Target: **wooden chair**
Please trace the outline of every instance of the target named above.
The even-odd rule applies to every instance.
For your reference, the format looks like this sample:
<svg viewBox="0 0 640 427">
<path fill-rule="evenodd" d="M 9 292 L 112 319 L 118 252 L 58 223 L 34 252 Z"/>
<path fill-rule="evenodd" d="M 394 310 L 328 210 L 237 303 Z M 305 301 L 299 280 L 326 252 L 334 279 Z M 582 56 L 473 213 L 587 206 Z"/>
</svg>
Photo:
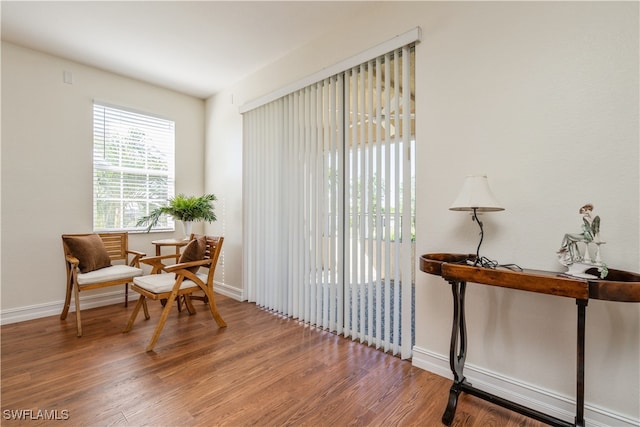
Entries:
<svg viewBox="0 0 640 427">
<path fill-rule="evenodd" d="M 147 299 L 156 300 L 166 300 L 162 313 L 148 345 L 145 351 L 152 351 L 157 341 L 175 301 L 183 296 L 189 314 L 195 314 L 195 309 L 191 301 L 191 294 L 196 291 L 203 291 L 207 298 L 210 312 L 220 328 L 227 326 L 219 313 L 215 303 L 213 288 L 213 281 L 216 267 L 224 239 L 223 237 L 202 236 L 192 235 L 192 239 L 202 238 L 206 239 L 206 248 L 203 259 L 185 262 L 181 256 L 179 264 L 169 265 L 164 265 L 163 261 L 167 259 L 175 259 L 175 255 L 167 255 L 143 258 L 139 261 L 152 266 L 152 274 L 134 278 L 132 289 L 141 295 L 128 321 L 123 333 L 129 332 L 141 308 L 143 308 L 146 320 L 150 318 L 146 302 Z M 194 272 L 190 271 L 190 269 L 205 268 L 208 273 Z M 188 245 L 182 256 L 190 249 Z"/>
<path fill-rule="evenodd" d="M 73 292 L 75 305 L 77 329 L 77 336 L 82 337 L 81 314 L 79 292 L 86 290 L 125 284 L 125 308 L 128 304 L 128 284 L 137 276 L 141 276 L 143 272 L 139 265 L 140 258 L 145 256 L 145 253 L 128 249 L 128 232 L 119 232 L 117 233 L 103 233 L 63 234 L 62 238 L 67 278 L 66 283 L 66 296 L 64 306 L 60 317 L 62 320 L 66 319 L 70 306 L 71 296 Z M 98 235 L 102 243 L 102 248 L 106 251 L 109 261 L 121 261 L 118 263 L 89 271 L 82 272 L 81 261 L 92 255 L 81 249 L 83 245 L 77 243 L 87 239 L 94 239 Z M 71 248 L 75 248 L 75 253 Z"/>
</svg>

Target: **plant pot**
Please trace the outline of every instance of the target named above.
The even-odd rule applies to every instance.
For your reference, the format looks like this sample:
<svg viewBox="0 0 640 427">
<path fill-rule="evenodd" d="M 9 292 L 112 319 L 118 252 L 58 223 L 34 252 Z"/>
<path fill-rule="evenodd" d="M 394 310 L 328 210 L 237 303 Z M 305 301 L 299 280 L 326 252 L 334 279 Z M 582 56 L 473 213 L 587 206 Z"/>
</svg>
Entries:
<svg viewBox="0 0 640 427">
<path fill-rule="evenodd" d="M 183 228 L 184 232 L 184 240 L 188 240 L 190 237 L 192 233 L 192 231 L 193 221 L 182 221 Z"/>
</svg>

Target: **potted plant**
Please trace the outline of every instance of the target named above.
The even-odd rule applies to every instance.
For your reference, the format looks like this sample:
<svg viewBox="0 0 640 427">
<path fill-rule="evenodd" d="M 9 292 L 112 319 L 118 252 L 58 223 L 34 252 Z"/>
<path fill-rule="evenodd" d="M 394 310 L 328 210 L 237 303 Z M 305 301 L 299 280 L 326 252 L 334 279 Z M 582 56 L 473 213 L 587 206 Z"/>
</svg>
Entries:
<svg viewBox="0 0 640 427">
<path fill-rule="evenodd" d="M 147 225 L 146 232 L 149 232 L 159 221 L 161 215 L 168 215 L 183 222 L 185 234 L 185 238 L 189 238 L 191 231 L 191 226 L 194 221 L 206 221 L 210 223 L 216 221 L 216 216 L 212 202 L 218 199 L 214 194 L 206 194 L 198 197 L 194 196 L 187 197 L 183 194 L 179 194 L 168 201 L 168 205 L 155 208 L 146 216 L 140 219 L 136 225 L 139 226 Z"/>
</svg>

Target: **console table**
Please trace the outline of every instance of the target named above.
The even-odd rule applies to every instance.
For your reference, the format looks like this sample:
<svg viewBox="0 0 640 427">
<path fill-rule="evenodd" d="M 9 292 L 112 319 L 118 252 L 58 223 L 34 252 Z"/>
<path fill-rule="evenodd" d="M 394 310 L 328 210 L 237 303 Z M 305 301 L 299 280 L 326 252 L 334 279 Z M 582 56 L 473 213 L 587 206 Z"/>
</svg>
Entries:
<svg viewBox="0 0 640 427">
<path fill-rule="evenodd" d="M 422 255 L 420 259 L 420 270 L 426 273 L 440 276 L 451 285 L 453 294 L 453 323 L 450 348 L 450 366 L 454 377 L 453 384 L 450 389 L 448 404 L 442 417 L 442 423 L 450 426 L 454 418 L 459 394 L 464 392 L 548 424 L 555 426 L 584 426 L 584 373 L 585 351 L 585 321 L 586 309 L 589 299 L 596 299 L 623 302 L 640 302 L 640 274 L 611 269 L 605 279 L 586 279 L 567 276 L 561 273 L 533 270 L 514 271 L 502 268 L 487 268 L 473 265 L 475 255 L 438 253 Z M 467 336 L 465 318 L 465 292 L 467 282 L 534 292 L 575 299 L 577 306 L 577 360 L 576 383 L 576 415 L 574 424 L 494 395 L 474 387 L 465 378 L 463 372 L 467 349 Z M 597 275 L 597 270 L 593 269 L 586 272 Z"/>
</svg>

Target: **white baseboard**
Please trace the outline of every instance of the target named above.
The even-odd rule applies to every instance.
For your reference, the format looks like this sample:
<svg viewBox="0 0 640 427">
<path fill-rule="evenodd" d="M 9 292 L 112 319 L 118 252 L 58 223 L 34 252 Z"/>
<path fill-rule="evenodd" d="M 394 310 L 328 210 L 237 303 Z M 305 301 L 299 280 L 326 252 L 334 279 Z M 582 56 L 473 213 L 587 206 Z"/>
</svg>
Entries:
<svg viewBox="0 0 640 427">
<path fill-rule="evenodd" d="M 61 314 L 64 304 L 64 300 L 50 302 L 2 310 L 0 313 L 0 325 L 8 324 Z M 80 299 L 82 310 L 115 304 L 124 303 L 124 289 L 95 295 L 81 295 Z M 129 291 L 129 301 L 137 301 L 139 294 Z M 69 312 L 75 312 L 75 305 L 72 297 Z"/>
<path fill-rule="evenodd" d="M 575 417 L 575 398 L 561 395 L 555 392 L 526 383 L 470 364 L 465 364 L 465 378 L 475 387 L 500 397 L 561 419 L 573 422 Z M 585 424 L 589 427 L 640 427 L 640 421 L 585 402 Z M 417 367 L 453 380 L 453 376 L 450 369 L 448 355 L 442 355 L 414 346 L 412 364 Z"/>
<path fill-rule="evenodd" d="M 245 300 L 244 296 L 243 289 L 238 288 L 218 282 L 214 282 L 214 288 L 215 292 L 228 297 L 234 299 L 238 301 L 243 301 Z"/>
<path fill-rule="evenodd" d="M 15 323 L 45 317 L 57 315 L 59 316 L 64 305 L 64 300 L 59 300 L 50 302 L 14 308 L 6 309 L 0 311 L 0 325 Z M 82 310 L 94 308 L 109 305 L 124 303 L 124 289 L 119 290 L 94 295 L 92 294 L 81 294 L 80 298 Z M 231 286 L 215 282 L 215 292 L 239 301 L 243 301 L 243 290 Z M 139 296 L 136 292 L 129 291 L 129 302 L 137 300 Z M 69 312 L 75 312 L 75 305 L 72 297 Z"/>
</svg>

